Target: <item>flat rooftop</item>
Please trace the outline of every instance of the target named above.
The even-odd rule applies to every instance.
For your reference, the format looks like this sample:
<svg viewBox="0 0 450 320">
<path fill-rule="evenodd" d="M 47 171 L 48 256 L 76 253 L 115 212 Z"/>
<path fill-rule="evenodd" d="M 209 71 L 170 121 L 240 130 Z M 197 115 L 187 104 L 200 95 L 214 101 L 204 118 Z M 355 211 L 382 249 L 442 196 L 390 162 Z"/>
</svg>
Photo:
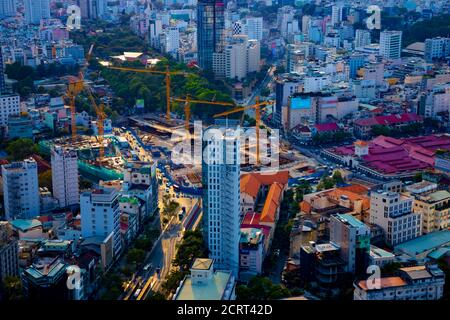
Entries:
<svg viewBox="0 0 450 320">
<path fill-rule="evenodd" d="M 368 228 L 363 222 L 353 216 L 349 214 L 336 214 L 337 218 L 344 223 L 348 223 L 350 225 L 355 228 L 367 227 Z"/>
<path fill-rule="evenodd" d="M 216 271 L 212 277 L 207 284 L 199 284 L 193 285 L 192 280 L 190 275 L 186 277 L 182 285 L 176 298 L 176 300 L 222 300 L 225 291 L 228 283 L 231 277 L 231 273 L 224 271 Z"/>
<path fill-rule="evenodd" d="M 415 256 L 424 252 L 450 244 L 450 230 L 441 230 L 443 231 L 438 231 L 427 234 L 406 242 L 400 244 L 394 247 L 394 252 L 403 252 L 411 256 Z"/>
<path fill-rule="evenodd" d="M 407 285 L 407 283 L 401 278 L 397 276 L 398 277 L 384 277 L 380 279 L 381 290 L 382 289 L 394 287 L 399 287 Z M 373 290 L 378 290 L 376 289 L 369 289 L 367 285 L 367 281 L 366 280 L 362 280 L 358 282 L 358 286 L 364 290 L 366 291 Z"/>
</svg>

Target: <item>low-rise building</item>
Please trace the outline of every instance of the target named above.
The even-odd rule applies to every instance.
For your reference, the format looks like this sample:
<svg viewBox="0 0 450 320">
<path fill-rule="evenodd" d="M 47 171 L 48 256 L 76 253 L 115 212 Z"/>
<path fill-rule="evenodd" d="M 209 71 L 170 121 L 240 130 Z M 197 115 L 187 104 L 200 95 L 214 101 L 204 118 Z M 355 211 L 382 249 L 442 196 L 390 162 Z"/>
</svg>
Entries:
<svg viewBox="0 0 450 320">
<path fill-rule="evenodd" d="M 253 228 L 241 228 L 240 249 L 239 248 L 240 260 L 240 279 L 248 278 L 260 274 L 262 271 L 262 266 L 265 254 L 264 249 L 264 235 L 261 229 Z"/>
<path fill-rule="evenodd" d="M 414 202 L 413 211 L 422 214 L 422 233 L 425 234 L 432 232 L 446 229 L 449 227 L 450 205 L 450 191 L 442 190 L 432 192 L 424 193 L 415 196 Z"/>
<path fill-rule="evenodd" d="M 392 253 L 377 247 L 373 245 L 370 246 L 369 259 L 369 264 L 371 265 L 375 265 L 381 268 L 382 267 L 387 264 L 394 262 L 396 256 Z"/>
<path fill-rule="evenodd" d="M 191 267 L 190 272 L 181 282 L 172 300 L 235 300 L 235 279 L 231 271 L 223 270 L 214 270 L 214 264 L 212 259 L 200 258 L 196 258 Z"/>
<path fill-rule="evenodd" d="M 381 277 L 379 285 L 368 280 L 363 280 L 359 281 L 354 284 L 354 300 L 439 300 L 443 295 L 445 279 L 445 275 L 443 271 L 438 268 L 437 265 L 430 265 L 426 266 L 421 266 L 402 268 L 399 271 L 399 276 L 389 277 Z"/>
</svg>

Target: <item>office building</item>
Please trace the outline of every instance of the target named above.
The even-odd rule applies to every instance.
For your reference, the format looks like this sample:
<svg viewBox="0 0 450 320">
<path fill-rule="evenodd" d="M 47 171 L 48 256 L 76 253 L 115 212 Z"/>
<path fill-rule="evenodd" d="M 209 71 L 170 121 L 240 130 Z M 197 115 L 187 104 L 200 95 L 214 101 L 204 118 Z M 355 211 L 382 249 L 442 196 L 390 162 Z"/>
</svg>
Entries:
<svg viewBox="0 0 450 320">
<path fill-rule="evenodd" d="M 20 162 L 15 162 L 2 166 L 2 170 L 4 197 L 4 205 L 6 218 L 7 220 L 22 219 L 28 219 L 36 217 L 40 212 L 40 206 L 38 180 L 37 164 L 35 160 L 31 158 Z"/>
<path fill-rule="evenodd" d="M 360 274 L 364 273 L 368 264 L 368 260 L 370 249 L 370 228 L 360 220 L 349 214 L 337 214 L 330 217 L 330 241 L 339 245 L 341 249 L 340 252 L 340 256 L 345 264 L 344 268 L 345 272 Z"/>
<path fill-rule="evenodd" d="M 166 30 L 165 37 L 165 52 L 171 54 L 175 59 L 177 56 L 180 45 L 180 36 L 179 29 L 176 27 L 170 27 Z"/>
<path fill-rule="evenodd" d="M 225 22 L 224 9 L 225 9 L 223 1 L 219 0 L 199 0 L 197 6 L 197 36 L 198 58 L 199 66 L 204 69 L 208 69 L 212 70 L 213 66 L 213 53 L 223 51 L 224 41 L 224 34 Z"/>
<path fill-rule="evenodd" d="M 366 46 L 371 44 L 371 35 L 369 30 L 361 29 L 357 29 L 355 35 L 355 48 L 362 47 Z"/>
<path fill-rule="evenodd" d="M 149 22 L 149 39 L 150 45 L 154 48 L 159 48 L 160 44 L 160 36 L 162 32 L 162 21 L 159 19 L 151 19 Z"/>
<path fill-rule="evenodd" d="M 20 96 L 15 94 L 4 94 L 0 95 L 0 127 L 4 126 L 5 128 L 8 124 L 8 118 L 12 115 L 18 115 L 20 111 Z"/>
<path fill-rule="evenodd" d="M 444 272 L 439 269 L 437 265 L 428 265 L 426 266 L 419 266 L 400 268 L 398 276 L 384 277 L 380 278 L 380 287 L 372 287 L 370 281 L 362 280 L 355 283 L 354 300 L 438 300 L 442 298 L 444 290 L 445 276 Z"/>
<path fill-rule="evenodd" d="M 213 126 L 204 131 L 202 171 L 203 195 L 203 229 L 207 245 L 210 252 L 210 258 L 214 260 L 219 269 L 224 269 L 232 271 L 233 275 L 237 277 L 239 266 L 240 212 L 240 138 L 234 136 L 235 130 L 230 128 L 221 128 Z"/>
<path fill-rule="evenodd" d="M 60 146 L 55 146 L 51 153 L 52 181 L 53 191 L 53 195 L 59 202 L 60 207 L 65 207 L 79 203 L 79 190 L 78 167 L 77 161 L 78 159 L 76 150 L 72 149 L 65 149 Z"/>
<path fill-rule="evenodd" d="M 247 34 L 249 39 L 254 39 L 260 41 L 262 40 L 263 32 L 263 18 L 261 17 L 252 17 L 246 19 L 245 29 L 245 33 Z"/>
<path fill-rule="evenodd" d="M 25 21 L 29 24 L 40 24 L 41 19 L 46 19 L 50 18 L 50 0 L 24 0 L 24 4 L 25 12 L 24 11 Z"/>
<path fill-rule="evenodd" d="M 413 198 L 399 193 L 379 190 L 381 191 L 374 191 L 371 193 L 370 216 L 370 223 L 378 225 L 384 230 L 385 236 L 385 242 L 390 245 L 394 246 L 401 243 L 415 238 L 421 235 L 421 214 L 413 212 Z"/>
<path fill-rule="evenodd" d="M 434 38 L 425 40 L 425 49 L 424 56 L 425 54 L 425 59 L 427 62 L 431 62 L 436 59 L 439 59 L 444 58 L 450 55 L 450 38 L 438 37 Z"/>
<path fill-rule="evenodd" d="M 81 17 L 84 19 L 98 19 L 104 17 L 107 12 L 107 0 L 78 0 L 78 4 L 80 8 L 81 13 Z"/>
<path fill-rule="evenodd" d="M 81 230 L 82 238 L 95 237 L 100 237 L 106 239 L 112 234 L 113 244 L 113 252 L 116 257 L 122 249 L 121 242 L 120 223 L 119 194 L 117 190 L 113 188 L 100 188 L 89 192 L 85 192 L 80 195 Z"/>
<path fill-rule="evenodd" d="M 241 80 L 246 77 L 248 73 L 260 71 L 260 45 L 258 40 L 248 40 L 248 35 L 234 35 L 228 42 L 223 52 L 218 52 L 213 54 L 213 72 L 217 78 L 225 78 L 237 80 Z"/>
<path fill-rule="evenodd" d="M 17 12 L 17 5 L 16 0 L 0 0 L 0 19 L 11 17 L 15 16 Z"/>
<path fill-rule="evenodd" d="M 379 51 L 380 55 L 387 59 L 398 59 L 401 57 L 402 43 L 402 31 L 382 31 L 380 34 L 380 47 Z"/>
<path fill-rule="evenodd" d="M 275 88 L 276 98 L 274 117 L 274 122 L 277 127 L 282 128 L 286 122 L 288 99 L 293 94 L 301 91 L 303 87 L 303 82 L 301 77 L 288 74 L 280 75 L 276 78 Z M 286 110 L 286 112 L 283 111 Z"/>
<path fill-rule="evenodd" d="M 18 276 L 19 274 L 18 246 L 18 241 L 13 237 L 12 233 L 12 229 L 9 222 L 4 221 L 0 221 L 0 282 L 4 281 L 6 277 Z"/>
<path fill-rule="evenodd" d="M 332 8 L 331 23 L 333 26 L 336 25 L 340 24 L 342 22 L 343 12 L 343 7 L 340 5 L 333 5 Z"/>
</svg>

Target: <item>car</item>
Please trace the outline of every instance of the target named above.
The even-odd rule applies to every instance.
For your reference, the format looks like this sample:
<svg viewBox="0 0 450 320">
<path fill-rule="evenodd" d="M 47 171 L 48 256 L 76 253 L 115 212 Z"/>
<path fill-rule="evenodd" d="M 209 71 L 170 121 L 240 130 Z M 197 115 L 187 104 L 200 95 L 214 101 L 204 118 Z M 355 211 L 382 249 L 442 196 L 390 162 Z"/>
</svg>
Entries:
<svg viewBox="0 0 450 320">
<path fill-rule="evenodd" d="M 147 271 L 152 268 L 152 264 L 151 263 L 147 264 L 146 266 L 144 266 L 143 270 L 146 271 Z"/>
<path fill-rule="evenodd" d="M 134 294 L 134 297 L 137 298 L 141 292 L 141 289 L 139 289 L 137 290 L 136 291 Z"/>
<path fill-rule="evenodd" d="M 169 193 L 170 191 L 169 187 L 168 189 L 167 187 L 165 190 L 166 193 Z"/>
</svg>

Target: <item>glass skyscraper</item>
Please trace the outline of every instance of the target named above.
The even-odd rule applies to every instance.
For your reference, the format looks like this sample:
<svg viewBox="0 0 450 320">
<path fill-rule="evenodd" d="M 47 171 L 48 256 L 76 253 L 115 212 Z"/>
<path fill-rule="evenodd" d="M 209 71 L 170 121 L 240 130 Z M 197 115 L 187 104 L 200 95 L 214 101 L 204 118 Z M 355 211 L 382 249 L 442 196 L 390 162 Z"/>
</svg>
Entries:
<svg viewBox="0 0 450 320">
<path fill-rule="evenodd" d="M 213 52 L 222 52 L 224 43 L 224 31 L 225 25 L 224 8 L 224 2 L 221 0 L 199 0 L 197 7 L 197 30 L 198 60 L 199 66 L 203 69 L 208 69 L 212 70 L 213 58 Z"/>
</svg>

